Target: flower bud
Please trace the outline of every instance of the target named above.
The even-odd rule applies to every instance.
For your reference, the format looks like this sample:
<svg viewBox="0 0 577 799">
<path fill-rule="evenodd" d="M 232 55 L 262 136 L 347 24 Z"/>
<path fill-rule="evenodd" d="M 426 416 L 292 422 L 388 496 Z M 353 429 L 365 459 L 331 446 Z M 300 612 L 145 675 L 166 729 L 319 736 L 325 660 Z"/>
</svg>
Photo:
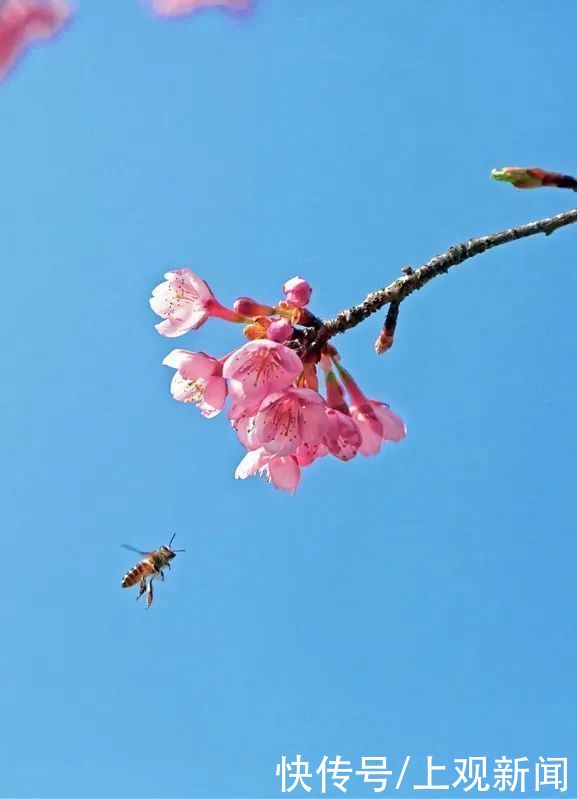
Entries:
<svg viewBox="0 0 577 799">
<path fill-rule="evenodd" d="M 567 188 L 577 191 L 577 179 L 569 175 L 564 175 L 560 173 L 548 171 L 540 168 L 506 167 L 500 170 L 492 170 L 491 175 L 494 180 L 509 182 L 517 188 L 523 189 L 527 189 L 550 186 L 560 188 Z"/>
<path fill-rule="evenodd" d="M 297 276 L 287 281 L 283 286 L 283 291 L 285 295 L 287 304 L 293 306 L 301 307 L 307 305 L 310 300 L 312 292 L 312 288 L 308 282 L 298 276 Z"/>
<path fill-rule="evenodd" d="M 236 299 L 233 307 L 236 312 L 241 315 L 246 317 L 253 318 L 271 315 L 275 313 L 274 309 L 270 306 L 264 305 L 248 297 L 241 297 Z"/>
<path fill-rule="evenodd" d="M 282 318 L 271 321 L 266 334 L 268 338 L 279 343 L 284 343 L 290 339 L 293 336 L 294 328 L 287 319 Z"/>
</svg>

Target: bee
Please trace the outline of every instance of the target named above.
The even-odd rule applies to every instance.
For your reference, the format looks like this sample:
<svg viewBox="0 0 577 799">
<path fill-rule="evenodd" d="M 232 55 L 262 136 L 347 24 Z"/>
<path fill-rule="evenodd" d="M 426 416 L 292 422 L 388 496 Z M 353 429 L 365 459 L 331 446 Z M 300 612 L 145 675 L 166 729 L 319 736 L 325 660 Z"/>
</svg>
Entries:
<svg viewBox="0 0 577 799">
<path fill-rule="evenodd" d="M 153 551 L 147 552 L 139 550 L 127 544 L 122 544 L 124 548 L 134 551 L 144 556 L 141 561 L 131 568 L 122 579 L 121 586 L 127 588 L 139 583 L 139 592 L 136 598 L 138 600 L 146 591 L 147 595 L 146 608 L 151 606 L 153 599 L 153 589 L 152 584 L 153 580 L 159 577 L 164 582 L 163 568 L 167 567 L 171 570 L 170 561 L 175 557 L 177 552 L 184 552 L 184 549 L 174 550 L 170 547 L 175 537 L 174 533 L 168 545 L 164 545 Z"/>
</svg>

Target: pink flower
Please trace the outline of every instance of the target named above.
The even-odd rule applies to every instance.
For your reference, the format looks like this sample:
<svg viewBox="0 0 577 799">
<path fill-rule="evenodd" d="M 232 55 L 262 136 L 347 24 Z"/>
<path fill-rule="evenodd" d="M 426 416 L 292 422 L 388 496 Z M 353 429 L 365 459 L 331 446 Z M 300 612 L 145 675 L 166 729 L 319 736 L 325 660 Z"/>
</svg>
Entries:
<svg viewBox="0 0 577 799">
<path fill-rule="evenodd" d="M 233 322 L 244 321 L 243 317 L 224 307 L 218 302 L 208 284 L 188 268 L 182 268 L 165 273 L 166 281 L 154 288 L 150 302 L 151 308 L 166 321 L 154 325 L 160 334 L 169 337 L 176 337 L 197 329 L 210 317 L 217 317 Z"/>
<path fill-rule="evenodd" d="M 35 2 L 31 0 L 6 0 L 0 7 L 0 79 L 4 77 L 27 46 L 35 40 L 52 37 L 63 25 L 70 15 L 70 9 L 63 0 L 47 0 L 47 2 Z"/>
<path fill-rule="evenodd" d="M 159 15 L 170 16 L 176 16 L 186 14 L 203 8 L 212 7 L 218 7 L 226 9 L 230 11 L 245 11 L 250 8 L 251 0 L 153 0 L 153 8 Z"/>
<path fill-rule="evenodd" d="M 294 328 L 287 319 L 281 318 L 272 321 L 268 328 L 267 333 L 268 338 L 279 343 L 283 343 L 289 340 L 292 336 L 294 332 Z"/>
<path fill-rule="evenodd" d="M 295 352 L 281 344 L 265 339 L 248 342 L 233 353 L 224 363 L 223 376 L 229 380 L 229 389 L 236 402 L 244 404 L 256 404 L 269 394 L 283 390 L 293 383 L 302 370 L 302 362 Z"/>
<path fill-rule="evenodd" d="M 258 473 L 263 476 L 279 490 L 285 490 L 294 495 L 300 480 L 300 468 L 295 457 L 291 455 L 287 456 L 272 455 L 264 450 L 263 447 L 246 454 L 239 464 L 235 472 L 235 479 L 244 479 Z"/>
<path fill-rule="evenodd" d="M 312 447 L 320 445 L 328 425 L 325 413 L 325 404 L 323 398 L 313 390 L 305 388 L 288 388 L 283 392 L 276 392 L 269 395 L 261 404 L 255 420 L 255 438 L 270 454 L 285 455 L 293 454 L 302 443 Z"/>
<path fill-rule="evenodd" d="M 327 408 L 326 413 L 328 421 L 328 428 L 325 439 L 329 451 L 338 458 L 344 461 L 348 461 L 356 456 L 362 444 L 362 437 L 361 432 L 355 421 L 351 417 L 340 411 L 332 408 Z"/>
<path fill-rule="evenodd" d="M 352 377 L 338 362 L 336 365 L 340 376 L 344 383 L 353 403 L 350 407 L 350 412 L 361 433 L 362 441 L 359 452 L 366 456 L 378 454 L 383 441 L 392 441 L 397 442 L 406 436 L 406 428 L 401 418 L 392 412 L 387 404 L 374 400 L 367 399 Z"/>
<path fill-rule="evenodd" d="M 390 441 L 397 442 L 406 436 L 406 427 L 401 418 L 391 411 L 387 404 L 374 400 L 368 400 L 361 405 L 350 407 L 351 415 L 360 430 L 362 441 L 359 452 L 366 456 L 378 454 L 383 441 Z"/>
<path fill-rule="evenodd" d="M 283 286 L 283 291 L 285 295 L 287 303 L 291 306 L 301 307 L 307 305 L 310 300 L 312 292 L 312 288 L 308 282 L 297 276 L 286 282 Z"/>
<path fill-rule="evenodd" d="M 196 404 L 205 418 L 211 418 L 217 415 L 223 407 L 227 394 L 227 387 L 226 382 L 222 376 L 222 365 L 217 359 L 203 353 L 196 353 L 181 349 L 175 349 L 163 360 L 163 364 L 174 368 L 178 370 L 173 377 L 171 385 L 171 392 L 174 398 L 178 401 Z"/>
<path fill-rule="evenodd" d="M 154 325 L 160 334 L 170 337 L 175 337 L 200 327 L 210 316 L 210 307 L 215 298 L 208 284 L 187 268 L 183 268 L 165 273 L 166 282 L 161 284 L 154 289 L 150 301 L 151 308 L 166 321 Z"/>
</svg>

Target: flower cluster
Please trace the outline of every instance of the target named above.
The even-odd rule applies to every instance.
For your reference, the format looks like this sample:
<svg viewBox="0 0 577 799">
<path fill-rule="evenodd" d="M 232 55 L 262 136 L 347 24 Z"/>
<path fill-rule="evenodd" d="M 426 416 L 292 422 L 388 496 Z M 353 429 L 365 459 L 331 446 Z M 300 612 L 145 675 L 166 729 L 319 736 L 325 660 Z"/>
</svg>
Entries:
<svg viewBox="0 0 577 799">
<path fill-rule="evenodd" d="M 221 305 L 206 282 L 187 268 L 166 272 L 164 282 L 154 289 L 150 302 L 152 309 L 164 320 L 155 326 L 163 336 L 176 337 L 199 328 L 210 316 L 242 324 L 246 343 L 222 357 L 181 349 L 172 350 L 162 362 L 175 369 L 171 385 L 172 396 L 179 402 L 194 403 L 207 419 L 216 416 L 230 399 L 228 418 L 240 442 L 247 451 L 237 468 L 235 476 L 241 479 L 257 474 L 262 475 L 277 488 L 295 493 L 303 469 L 320 458 L 330 455 L 347 462 L 358 455 L 376 455 L 385 441 L 400 441 L 406 434 L 405 424 L 386 404 L 366 397 L 348 371 L 343 368 L 338 352 L 328 343 L 318 352 L 306 348 L 304 330 L 318 320 L 306 309 L 311 297 L 311 286 L 298 276 L 283 285 L 284 298 L 275 306 L 265 305 L 247 297 L 236 299 L 232 310 Z M 318 371 L 324 373 L 325 396 L 319 392 Z"/>
</svg>

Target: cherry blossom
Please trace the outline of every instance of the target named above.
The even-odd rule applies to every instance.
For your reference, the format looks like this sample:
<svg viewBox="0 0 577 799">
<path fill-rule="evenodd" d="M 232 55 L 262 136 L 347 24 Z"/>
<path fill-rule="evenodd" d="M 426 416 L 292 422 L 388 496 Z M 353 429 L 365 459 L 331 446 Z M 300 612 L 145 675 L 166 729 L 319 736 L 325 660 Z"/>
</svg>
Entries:
<svg viewBox="0 0 577 799">
<path fill-rule="evenodd" d="M 175 400 L 187 403 L 195 403 L 204 417 L 211 418 L 217 415 L 223 407 L 227 396 L 227 385 L 222 375 L 222 363 L 213 357 L 200 352 L 196 353 L 181 349 L 175 349 L 164 358 L 163 364 L 178 369 L 173 377 L 171 385 L 171 393 Z"/>
<path fill-rule="evenodd" d="M 406 436 L 406 428 L 401 418 L 394 413 L 386 403 L 368 399 L 359 388 L 352 376 L 337 362 L 336 367 L 351 398 L 350 413 L 361 433 L 362 441 L 359 451 L 364 456 L 377 455 L 384 440 L 397 442 Z"/>
<path fill-rule="evenodd" d="M 328 425 L 325 409 L 325 401 L 317 392 L 307 388 L 288 388 L 283 392 L 271 393 L 262 403 L 255 419 L 255 438 L 269 453 L 280 455 L 293 454 L 302 443 L 311 446 L 320 445 Z"/>
<path fill-rule="evenodd" d="M 328 448 L 331 454 L 344 461 L 348 461 L 356 456 L 362 444 L 362 436 L 361 431 L 355 420 L 341 411 L 331 408 L 327 408 L 326 413 L 328 424 L 325 440 Z"/>
<path fill-rule="evenodd" d="M 393 412 L 387 404 L 372 400 L 368 400 L 358 406 L 350 406 L 351 415 L 357 425 L 362 437 L 362 442 L 359 450 L 360 454 L 367 456 L 378 454 L 382 443 L 386 441 L 398 442 L 406 436 L 406 428 L 402 419 Z"/>
<path fill-rule="evenodd" d="M 154 325 L 160 334 L 169 337 L 176 337 L 197 329 L 206 322 L 209 317 L 217 317 L 234 322 L 244 321 L 243 317 L 224 307 L 218 302 L 208 284 L 188 268 L 182 268 L 165 273 L 165 281 L 154 289 L 150 301 L 151 308 L 166 321 Z"/>
<path fill-rule="evenodd" d="M 223 370 L 223 376 L 229 380 L 229 385 L 237 400 L 247 403 L 264 399 L 267 395 L 284 389 L 291 385 L 302 370 L 302 362 L 296 353 L 282 344 L 266 339 L 247 342 L 226 359 Z"/>
</svg>

